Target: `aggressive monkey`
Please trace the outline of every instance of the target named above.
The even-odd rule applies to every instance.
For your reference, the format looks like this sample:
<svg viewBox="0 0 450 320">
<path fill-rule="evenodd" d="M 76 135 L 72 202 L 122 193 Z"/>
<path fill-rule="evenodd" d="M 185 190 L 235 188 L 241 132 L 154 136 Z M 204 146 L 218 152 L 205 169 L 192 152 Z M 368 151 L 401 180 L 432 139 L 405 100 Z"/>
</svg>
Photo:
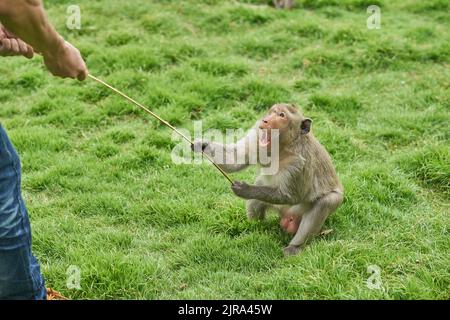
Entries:
<svg viewBox="0 0 450 320">
<path fill-rule="evenodd" d="M 233 144 L 222 144 L 215 142 L 195 141 L 193 145 L 194 151 L 198 152 L 202 150 L 213 157 L 217 153 L 241 155 L 244 161 L 231 163 L 218 164 L 225 172 L 233 172 L 241 170 L 250 165 L 251 153 L 256 151 L 250 145 L 253 132 L 257 132 L 257 140 L 258 148 L 269 148 L 277 140 L 278 162 L 278 171 L 274 174 L 259 174 L 254 185 L 250 185 L 244 182 L 234 182 L 231 187 L 233 192 L 238 196 L 246 200 L 247 215 L 251 219 L 263 219 L 268 209 L 274 209 L 278 211 L 281 218 L 280 225 L 286 232 L 295 234 L 288 246 L 283 249 L 285 255 L 295 255 L 310 238 L 319 232 L 327 217 L 339 207 L 343 200 L 343 187 L 339 180 L 328 153 L 315 137 L 311 131 L 312 120 L 303 116 L 301 112 L 294 106 L 289 104 L 274 104 L 263 118 L 257 122 L 254 129 L 245 137 Z M 258 163 L 261 169 L 265 166 Z"/>
</svg>

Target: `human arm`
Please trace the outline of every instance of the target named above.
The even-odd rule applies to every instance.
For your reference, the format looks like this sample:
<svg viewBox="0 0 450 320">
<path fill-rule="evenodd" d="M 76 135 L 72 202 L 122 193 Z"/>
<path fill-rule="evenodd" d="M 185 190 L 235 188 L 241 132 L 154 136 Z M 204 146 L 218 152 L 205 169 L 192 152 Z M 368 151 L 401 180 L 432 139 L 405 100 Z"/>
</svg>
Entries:
<svg viewBox="0 0 450 320">
<path fill-rule="evenodd" d="M 45 65 L 52 74 L 56 76 L 75 78 L 83 80 L 87 77 L 88 71 L 79 51 L 59 35 L 48 20 L 41 0 L 0 0 L 0 20 L 4 26 L 18 38 L 31 46 L 36 52 L 40 52 L 43 56 Z"/>
</svg>

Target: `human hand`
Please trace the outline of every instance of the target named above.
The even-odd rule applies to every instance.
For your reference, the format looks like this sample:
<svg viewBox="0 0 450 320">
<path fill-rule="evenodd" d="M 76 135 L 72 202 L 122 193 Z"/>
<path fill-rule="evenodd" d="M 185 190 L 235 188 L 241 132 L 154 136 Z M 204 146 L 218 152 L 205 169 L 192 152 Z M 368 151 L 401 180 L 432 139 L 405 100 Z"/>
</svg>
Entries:
<svg viewBox="0 0 450 320">
<path fill-rule="evenodd" d="M 33 58 L 34 52 L 32 47 L 23 41 L 18 38 L 13 34 L 8 31 L 2 26 L 0 24 L 0 56 L 19 56 L 21 55 L 29 59 Z"/>
<path fill-rule="evenodd" d="M 44 62 L 48 70 L 55 76 L 66 78 L 68 77 L 80 80 L 84 80 L 88 74 L 88 70 L 84 61 L 81 56 L 79 50 L 69 43 L 61 38 L 61 43 L 56 50 L 48 53 L 43 53 Z"/>
</svg>

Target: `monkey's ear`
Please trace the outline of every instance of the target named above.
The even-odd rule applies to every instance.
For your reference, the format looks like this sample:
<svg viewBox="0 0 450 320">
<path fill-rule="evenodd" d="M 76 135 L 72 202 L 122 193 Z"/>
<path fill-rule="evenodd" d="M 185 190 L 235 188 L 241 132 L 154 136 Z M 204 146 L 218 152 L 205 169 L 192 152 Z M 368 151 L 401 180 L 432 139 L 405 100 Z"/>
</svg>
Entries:
<svg viewBox="0 0 450 320">
<path fill-rule="evenodd" d="M 309 133 L 311 128 L 312 120 L 308 118 L 307 118 L 302 121 L 300 126 L 301 130 L 301 134 L 305 134 Z"/>
</svg>

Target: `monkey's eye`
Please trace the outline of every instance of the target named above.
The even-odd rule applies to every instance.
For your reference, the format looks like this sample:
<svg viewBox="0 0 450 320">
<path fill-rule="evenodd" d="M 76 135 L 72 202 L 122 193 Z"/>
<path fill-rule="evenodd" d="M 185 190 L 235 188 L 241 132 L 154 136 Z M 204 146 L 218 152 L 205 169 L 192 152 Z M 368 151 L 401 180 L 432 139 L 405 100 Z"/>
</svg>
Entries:
<svg viewBox="0 0 450 320">
<path fill-rule="evenodd" d="M 285 113 L 281 112 L 280 114 L 279 112 L 279 116 L 283 118 L 285 117 Z"/>
</svg>

